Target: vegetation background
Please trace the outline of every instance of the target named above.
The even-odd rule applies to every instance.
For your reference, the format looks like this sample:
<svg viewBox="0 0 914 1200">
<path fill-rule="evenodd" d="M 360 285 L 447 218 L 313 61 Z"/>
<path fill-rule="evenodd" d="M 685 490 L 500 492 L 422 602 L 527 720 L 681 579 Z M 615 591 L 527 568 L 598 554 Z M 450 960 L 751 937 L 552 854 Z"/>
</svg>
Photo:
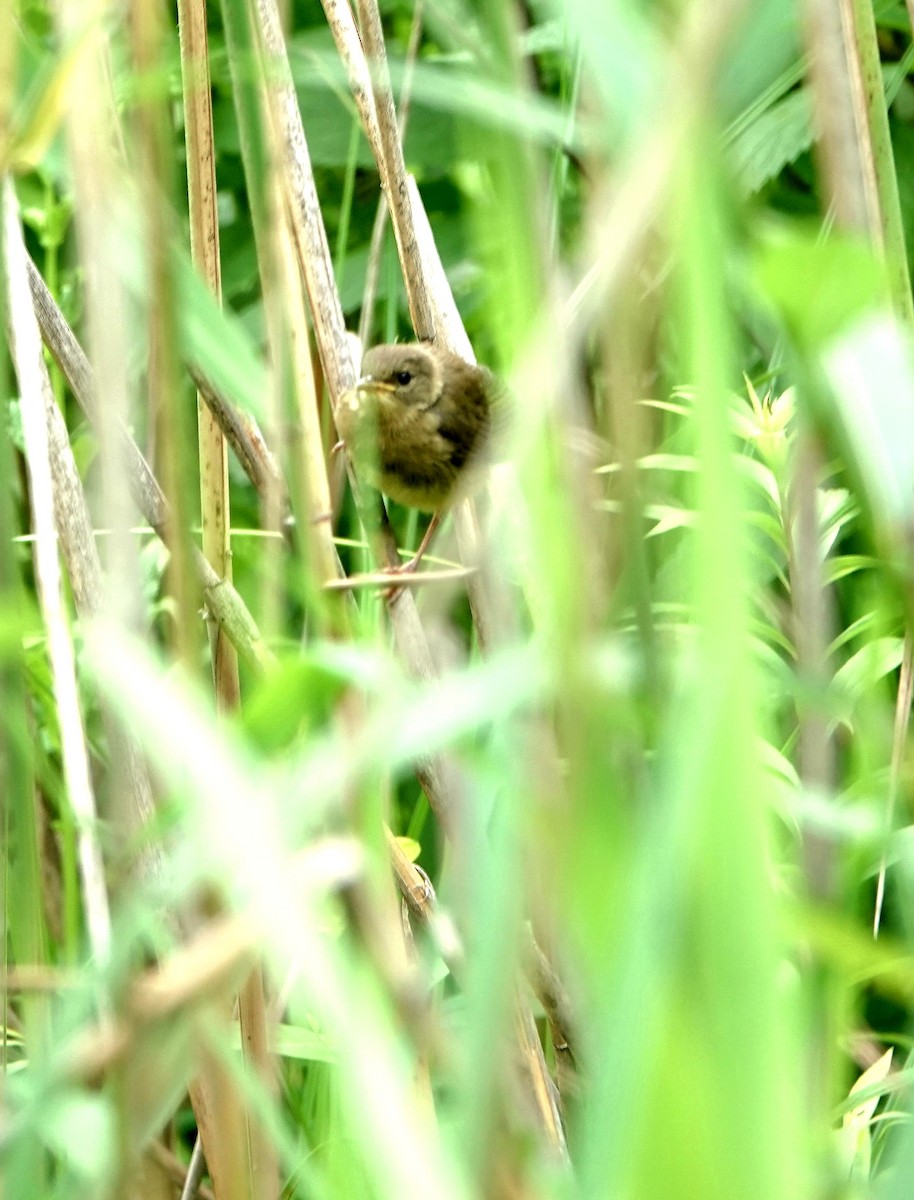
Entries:
<svg viewBox="0 0 914 1200">
<path fill-rule="evenodd" d="M 0 1166 L 3 1195 L 19 1198 L 535 1197 L 734 1200 L 908 1195 L 914 1174 L 910 1028 L 914 996 L 911 709 L 914 599 L 914 316 L 909 271 L 914 215 L 913 7 L 886 0 L 566 0 L 356 0 L 178 0 L 17 0 L 0 6 L 3 339 L 0 350 L 0 780 L 5 918 Z M 488 492 L 450 517 L 416 583 L 386 595 L 378 571 L 417 541 L 419 518 L 346 481 L 331 412 L 359 366 L 347 328 L 367 343 L 429 337 L 494 367 L 511 396 Z"/>
</svg>

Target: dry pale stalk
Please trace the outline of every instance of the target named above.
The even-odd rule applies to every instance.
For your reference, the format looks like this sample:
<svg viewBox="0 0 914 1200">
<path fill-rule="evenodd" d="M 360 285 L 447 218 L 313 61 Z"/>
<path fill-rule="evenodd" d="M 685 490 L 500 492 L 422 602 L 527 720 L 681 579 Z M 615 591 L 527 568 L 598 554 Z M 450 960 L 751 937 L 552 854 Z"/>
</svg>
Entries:
<svg viewBox="0 0 914 1200">
<path fill-rule="evenodd" d="M 58 553 L 48 413 L 57 412 L 43 356 L 40 336 L 31 301 L 26 256 L 13 187 L 7 178 L 2 185 L 3 244 L 7 278 L 7 306 L 12 354 L 20 389 L 22 421 L 35 541 L 35 565 L 39 599 L 45 628 L 59 719 L 64 772 L 69 800 L 77 822 L 77 849 L 88 933 L 93 955 L 101 965 L 108 961 L 111 943 L 111 926 L 102 855 L 96 837 L 98 819 L 76 678 L 75 658 L 64 599 Z M 78 487 L 67 496 L 73 518 L 81 520 L 86 543 L 93 544 L 92 533 Z M 98 586 L 99 565 L 88 551 L 77 573 L 84 591 Z M 59 437 L 55 439 L 55 452 L 63 454 Z"/>
</svg>

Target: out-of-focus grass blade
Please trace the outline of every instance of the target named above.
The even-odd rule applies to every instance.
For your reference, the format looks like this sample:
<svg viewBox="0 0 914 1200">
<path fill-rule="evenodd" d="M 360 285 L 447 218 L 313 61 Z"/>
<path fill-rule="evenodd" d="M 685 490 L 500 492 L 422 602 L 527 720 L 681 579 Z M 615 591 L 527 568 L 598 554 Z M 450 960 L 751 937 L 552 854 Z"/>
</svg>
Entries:
<svg viewBox="0 0 914 1200">
<path fill-rule="evenodd" d="M 175 318 L 182 357 L 201 371 L 221 393 L 233 401 L 244 411 L 262 419 L 267 384 L 265 368 L 246 329 L 234 315 L 220 307 L 213 295 L 192 264 L 188 250 L 175 240 L 172 247 L 172 268 L 178 303 Z M 118 241 L 118 256 L 124 284 L 137 308 L 138 322 L 142 321 L 148 301 L 146 266 L 141 257 L 142 240 L 136 233 L 136 214 L 125 214 L 109 234 Z"/>
<path fill-rule="evenodd" d="M 376 1194 L 389 1200 L 425 1200 L 432 1193 L 443 1200 L 469 1200 L 456 1161 L 443 1151 L 417 1102 L 410 1078 L 411 1054 L 377 978 L 343 941 L 328 935 L 321 915 L 337 869 L 333 855 L 325 861 L 329 874 L 297 872 L 279 818 L 274 780 L 236 748 L 188 693 L 167 679 L 147 654 L 109 628 L 97 626 L 87 632 L 86 656 L 102 687 L 131 714 L 131 731 L 155 756 L 160 777 L 184 796 L 189 819 L 184 830 L 223 881 L 228 896 L 256 922 L 280 977 L 294 965 L 300 981 L 289 1001 L 294 1012 L 312 1011 L 338 1046 L 344 1117 L 364 1147 Z"/>
<path fill-rule="evenodd" d="M 244 411 L 262 420 L 265 414 L 264 402 L 267 390 L 266 371 L 246 329 L 234 315 L 221 308 L 191 262 L 184 247 L 175 246 L 173 266 L 180 308 L 177 315 L 180 343 L 186 360 L 199 368 L 221 393 L 233 401 Z"/>
</svg>

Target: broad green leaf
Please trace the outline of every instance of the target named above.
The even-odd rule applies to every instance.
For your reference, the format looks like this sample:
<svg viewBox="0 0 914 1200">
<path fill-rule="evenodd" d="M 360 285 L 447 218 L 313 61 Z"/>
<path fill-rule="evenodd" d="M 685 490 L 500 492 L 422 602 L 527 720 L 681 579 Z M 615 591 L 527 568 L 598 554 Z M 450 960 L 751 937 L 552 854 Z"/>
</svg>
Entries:
<svg viewBox="0 0 914 1200">
<path fill-rule="evenodd" d="M 844 664 L 837 672 L 834 679 L 835 686 L 853 698 L 865 695 L 878 680 L 899 667 L 902 659 L 903 647 L 902 639 L 895 637 L 884 637 L 869 641 Z"/>
<path fill-rule="evenodd" d="M 801 60 L 802 51 L 800 21 L 797 6 L 790 0 L 757 0 L 742 11 L 736 31 L 723 62 L 719 92 L 728 120 L 751 105 Z"/>
<path fill-rule="evenodd" d="M 815 349 L 840 334 L 863 316 L 885 307 L 887 294 L 885 271 L 872 249 L 861 240 L 835 235 L 823 240 L 814 230 L 792 227 L 768 238 L 756 250 L 755 275 L 762 292 L 780 313 L 788 329 L 801 345 Z"/>
<path fill-rule="evenodd" d="M 811 104 L 809 90 L 802 88 L 785 97 L 765 112 L 736 138 L 730 150 L 731 159 L 741 186 L 749 193 L 758 192 L 765 183 L 812 145 Z"/>
<path fill-rule="evenodd" d="M 876 1085 L 884 1084 L 889 1075 L 894 1051 L 892 1046 L 856 1079 L 850 1091 L 850 1098 L 854 1098 L 858 1093 L 867 1092 L 866 1098 L 861 1100 L 849 1111 L 844 1114 L 839 1135 L 839 1144 L 851 1178 L 863 1183 L 869 1181 L 871 1170 L 872 1146 L 872 1121 L 882 1093 Z"/>
<path fill-rule="evenodd" d="M 874 315 L 855 324 L 826 348 L 822 360 L 850 452 L 853 456 L 877 519 L 890 525 L 907 524 L 914 515 L 914 347 L 909 333 L 888 314 Z"/>
</svg>

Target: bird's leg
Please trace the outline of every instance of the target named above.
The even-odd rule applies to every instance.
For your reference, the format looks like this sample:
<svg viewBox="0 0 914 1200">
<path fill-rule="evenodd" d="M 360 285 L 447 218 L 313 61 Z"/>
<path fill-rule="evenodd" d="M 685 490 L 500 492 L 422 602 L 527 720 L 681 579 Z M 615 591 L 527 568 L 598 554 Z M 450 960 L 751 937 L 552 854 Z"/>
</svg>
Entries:
<svg viewBox="0 0 914 1200">
<path fill-rule="evenodd" d="M 440 513 L 436 512 L 431 519 L 419 547 L 413 557 L 407 562 L 391 569 L 395 574 L 414 573 L 428 548 L 441 520 Z"/>
<path fill-rule="evenodd" d="M 433 537 L 441 520 L 440 513 L 436 512 L 432 517 L 418 549 L 412 558 L 406 562 L 397 566 L 384 568 L 384 573 L 396 576 L 415 572 Z M 383 591 L 383 598 L 390 601 L 400 589 L 395 583 Z"/>
<path fill-rule="evenodd" d="M 432 515 L 432 520 L 428 522 L 428 527 L 419 544 L 419 549 L 409 561 L 401 566 L 401 571 L 414 571 L 422 560 L 422 556 L 432 544 L 432 539 L 438 531 L 438 527 L 441 522 L 441 515 L 439 511 Z"/>
</svg>

